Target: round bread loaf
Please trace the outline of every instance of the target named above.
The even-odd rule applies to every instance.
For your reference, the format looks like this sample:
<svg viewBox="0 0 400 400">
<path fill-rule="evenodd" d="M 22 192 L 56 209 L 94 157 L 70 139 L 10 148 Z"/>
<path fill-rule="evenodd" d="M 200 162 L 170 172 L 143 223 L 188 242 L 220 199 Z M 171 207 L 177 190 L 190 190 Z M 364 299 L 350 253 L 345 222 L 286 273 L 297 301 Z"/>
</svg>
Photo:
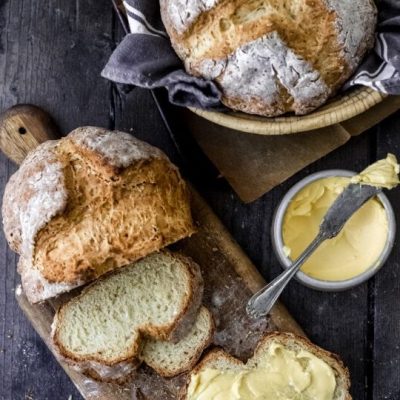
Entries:
<svg viewBox="0 0 400 400">
<path fill-rule="evenodd" d="M 106 130 L 94 127 L 83 127 L 77 129 L 61 140 L 45 142 L 28 155 L 17 172 L 11 177 L 5 189 L 3 201 L 3 223 L 6 238 L 11 248 L 21 255 L 18 266 L 25 294 L 32 303 L 50 298 L 95 279 L 108 272 L 123 266 L 193 233 L 194 229 L 190 210 L 189 191 L 178 170 L 159 149 L 141 141 L 126 133 Z"/>
<path fill-rule="evenodd" d="M 334 95 L 344 82 L 351 76 L 367 51 L 373 46 L 377 12 L 373 0 L 160 0 L 163 21 L 175 50 L 184 63 L 188 73 L 215 81 L 222 91 L 222 101 L 227 107 L 245 112 L 267 116 L 276 116 L 292 111 L 299 115 L 305 114 L 322 105 L 330 96 Z"/>
</svg>

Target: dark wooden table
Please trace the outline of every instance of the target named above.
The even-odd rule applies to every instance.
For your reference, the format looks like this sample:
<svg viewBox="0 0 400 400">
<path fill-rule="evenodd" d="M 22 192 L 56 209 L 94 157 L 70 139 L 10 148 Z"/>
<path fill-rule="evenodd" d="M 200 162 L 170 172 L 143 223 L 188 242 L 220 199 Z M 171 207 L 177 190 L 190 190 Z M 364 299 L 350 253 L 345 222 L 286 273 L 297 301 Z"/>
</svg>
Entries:
<svg viewBox="0 0 400 400">
<path fill-rule="evenodd" d="M 120 94 L 116 87 L 98 76 L 100 71 L 122 34 L 120 27 L 108 0 L 41 0 L 0 0 L 0 111 L 18 103 L 34 103 L 48 110 L 55 118 L 64 133 L 82 125 L 96 125 L 128 131 L 162 148 L 179 164 L 179 158 L 148 91 L 136 89 L 126 96 Z M 352 378 L 352 392 L 355 400 L 400 400 L 400 268 L 399 241 L 382 271 L 367 283 L 344 293 L 321 293 L 310 290 L 293 281 L 283 295 L 283 301 L 314 342 L 341 355 L 350 369 Z M 344 168 L 358 170 L 390 151 L 400 156 L 400 112 L 308 168 L 252 204 L 243 205 L 223 179 L 204 181 L 197 187 L 240 244 L 267 279 L 275 276 L 280 270 L 271 249 L 270 232 L 271 215 L 279 200 L 292 184 L 308 173 L 327 168 Z M 17 256 L 8 249 L 4 236 L 0 235 L 0 400 L 37 400 L 80 399 L 79 394 L 22 314 L 14 298 L 14 289 L 19 281 L 16 271 Z M 0 196 L 9 177 L 17 167 L 0 154 Z M 388 193 L 398 217 L 400 214 L 400 190 Z"/>
</svg>

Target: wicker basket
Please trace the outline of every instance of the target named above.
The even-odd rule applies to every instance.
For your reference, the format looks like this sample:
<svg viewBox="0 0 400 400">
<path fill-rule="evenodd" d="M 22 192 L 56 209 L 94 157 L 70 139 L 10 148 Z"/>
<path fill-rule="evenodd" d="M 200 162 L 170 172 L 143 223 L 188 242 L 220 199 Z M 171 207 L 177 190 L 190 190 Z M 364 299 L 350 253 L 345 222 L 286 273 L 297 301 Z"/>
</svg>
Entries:
<svg viewBox="0 0 400 400">
<path fill-rule="evenodd" d="M 243 132 L 264 135 L 278 135 L 299 133 L 330 126 L 352 118 L 366 111 L 382 101 L 387 96 L 369 88 L 362 87 L 348 91 L 345 95 L 335 97 L 325 105 L 312 113 L 304 116 L 291 116 L 271 118 L 263 117 L 237 112 L 220 113 L 191 108 L 194 113 L 212 122 L 222 126 Z"/>
</svg>

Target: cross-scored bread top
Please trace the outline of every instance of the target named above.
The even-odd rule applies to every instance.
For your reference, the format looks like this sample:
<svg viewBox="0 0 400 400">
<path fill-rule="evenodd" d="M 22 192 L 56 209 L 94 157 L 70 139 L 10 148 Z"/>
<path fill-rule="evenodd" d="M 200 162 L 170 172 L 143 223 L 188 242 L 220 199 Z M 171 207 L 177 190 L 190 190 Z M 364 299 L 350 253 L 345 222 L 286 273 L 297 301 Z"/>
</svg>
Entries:
<svg viewBox="0 0 400 400">
<path fill-rule="evenodd" d="M 6 186 L 3 204 L 3 218 L 5 234 L 11 247 L 21 255 L 19 267 L 25 292 L 31 302 L 41 301 L 94 279 L 106 272 L 127 264 L 193 233 L 188 190 L 177 169 L 160 150 L 125 133 L 108 131 L 100 128 L 86 127 L 79 128 L 63 139 L 42 144 L 30 154 Z"/>
<path fill-rule="evenodd" d="M 376 20 L 376 9 L 372 0 L 161 0 L 162 17 L 176 52 L 183 61 L 189 73 L 216 81 L 222 91 L 222 102 L 234 109 L 269 116 L 279 115 L 289 111 L 304 114 L 323 104 L 352 74 L 366 52 L 373 45 Z"/>
</svg>

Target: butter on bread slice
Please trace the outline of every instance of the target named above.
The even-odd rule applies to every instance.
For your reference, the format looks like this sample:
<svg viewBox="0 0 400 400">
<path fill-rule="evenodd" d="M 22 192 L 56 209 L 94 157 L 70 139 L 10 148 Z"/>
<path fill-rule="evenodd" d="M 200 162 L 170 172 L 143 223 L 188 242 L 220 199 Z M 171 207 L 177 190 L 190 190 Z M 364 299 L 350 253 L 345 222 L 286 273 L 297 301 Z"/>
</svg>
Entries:
<svg viewBox="0 0 400 400">
<path fill-rule="evenodd" d="M 189 374 L 184 396 L 185 400 L 194 400 L 220 398 L 239 398 L 243 400 L 251 400 L 255 398 L 270 399 L 284 398 L 291 399 L 352 400 L 349 391 L 350 383 L 348 370 L 337 356 L 316 346 L 306 339 L 289 333 L 274 332 L 265 336 L 259 343 L 252 357 L 245 363 L 227 353 L 221 349 L 215 349 L 209 352 L 195 368 Z"/>
<path fill-rule="evenodd" d="M 149 256 L 100 279 L 83 290 L 81 294 L 67 302 L 57 311 L 52 328 L 53 342 L 58 353 L 78 370 L 97 379 L 104 380 L 121 380 L 134 371 L 143 360 L 162 375 L 169 376 L 191 369 L 211 339 L 213 331 L 213 321 L 207 309 L 200 309 L 203 289 L 203 283 L 198 265 L 189 258 L 178 254 L 164 251 Z M 164 345 L 155 341 L 165 341 Z"/>
</svg>

